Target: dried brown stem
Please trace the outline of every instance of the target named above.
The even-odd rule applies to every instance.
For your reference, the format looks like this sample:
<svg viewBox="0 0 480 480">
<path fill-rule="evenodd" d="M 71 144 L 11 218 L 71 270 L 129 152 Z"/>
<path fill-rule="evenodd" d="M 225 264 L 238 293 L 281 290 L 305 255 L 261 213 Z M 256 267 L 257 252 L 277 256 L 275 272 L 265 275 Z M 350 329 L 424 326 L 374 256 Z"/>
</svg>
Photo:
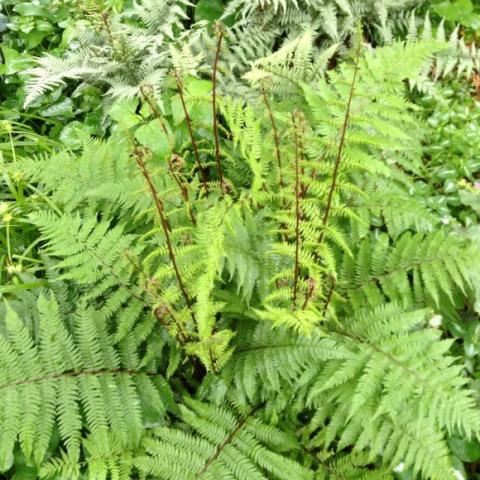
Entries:
<svg viewBox="0 0 480 480">
<path fill-rule="evenodd" d="M 281 187 L 284 187 L 284 183 L 282 171 L 282 165 L 280 145 L 279 137 L 277 128 L 276 124 L 271 107 L 270 103 L 269 101 L 264 87 L 262 85 L 262 93 L 263 99 L 267 109 L 272 127 L 276 153 L 278 169 L 279 173 L 279 183 Z"/>
<path fill-rule="evenodd" d="M 315 281 L 311 278 L 310 277 L 307 281 L 307 290 L 305 294 L 305 297 L 304 302 L 302 306 L 302 310 L 306 310 L 310 301 L 313 297 L 315 293 L 316 287 Z"/>
<path fill-rule="evenodd" d="M 294 131 L 295 155 L 295 255 L 294 278 L 293 294 L 292 295 L 293 309 L 296 309 L 300 268 L 300 222 L 301 218 L 300 203 L 301 197 L 300 174 L 300 165 L 302 152 L 301 152 L 298 128 L 294 113 L 293 117 Z"/>
<path fill-rule="evenodd" d="M 171 159 L 169 159 L 168 163 L 171 174 L 178 186 L 181 194 L 183 198 L 190 218 L 193 225 L 195 226 L 197 225 L 196 218 L 194 214 L 190 204 L 188 190 L 184 183 L 179 177 L 178 173 L 176 172 Z"/>
<path fill-rule="evenodd" d="M 332 278 L 330 287 L 328 295 L 323 308 L 323 312 L 322 315 L 324 319 L 328 311 L 328 308 L 330 304 L 333 297 L 334 289 L 335 291 L 336 282 L 334 278 Z"/>
<path fill-rule="evenodd" d="M 105 28 L 110 45 L 114 48 L 114 40 L 109 19 L 109 16 L 107 12 L 100 12 L 100 17 Z"/>
<path fill-rule="evenodd" d="M 212 92 L 213 125 L 214 138 L 215 142 L 215 154 L 217 173 L 219 178 L 222 194 L 226 195 L 226 185 L 224 180 L 221 162 L 221 149 L 218 128 L 217 105 L 217 80 L 218 66 L 224 33 L 223 29 L 218 23 L 217 26 L 218 38 L 213 69 Z"/>
<path fill-rule="evenodd" d="M 213 453 L 209 458 L 201 469 L 196 476 L 197 480 L 202 477 L 224 450 L 233 440 L 238 433 L 244 428 L 248 419 L 254 415 L 264 404 L 264 402 L 254 408 L 247 414 L 241 418 L 240 418 L 235 427 L 225 438 L 217 447 Z"/>
<path fill-rule="evenodd" d="M 171 306 L 162 298 L 155 295 L 156 291 L 153 295 L 148 287 L 148 282 L 146 285 L 141 287 L 142 291 L 153 298 L 155 300 L 161 300 L 161 306 L 156 308 L 154 312 L 155 317 L 157 318 L 164 327 L 168 327 L 168 323 L 164 321 L 164 316 L 159 314 L 159 307 L 167 315 L 171 317 L 177 328 L 177 333 L 176 337 L 180 344 L 183 345 L 189 341 L 189 335 L 185 332 L 181 323 L 174 312 Z M 141 267 L 130 254 L 127 250 L 125 256 L 132 266 L 140 275 L 144 277 L 146 276 Z M 142 301 L 143 301 L 143 297 L 133 294 L 134 297 Z M 123 287 L 129 289 L 128 285 L 122 283 Z"/>
<path fill-rule="evenodd" d="M 193 133 L 191 117 L 190 116 L 185 101 L 182 81 L 177 71 L 174 74 L 176 81 L 181 102 L 184 113 L 187 126 L 192 146 L 194 152 L 195 160 L 201 176 L 204 189 L 207 194 L 208 192 L 208 179 L 206 173 L 206 171 L 201 162 L 198 149 L 198 146 Z"/>
<path fill-rule="evenodd" d="M 353 76 L 348 98 L 346 111 L 340 133 L 340 139 L 335 162 L 332 181 L 327 200 L 326 208 L 323 217 L 322 222 L 324 229 L 321 233 L 319 239 L 320 244 L 323 240 L 325 232 L 332 206 L 333 196 L 336 189 L 339 171 L 344 149 L 350 114 L 359 67 L 361 48 L 361 43 L 359 41 L 355 57 L 355 63 Z"/>
<path fill-rule="evenodd" d="M 140 90 L 142 97 L 149 107 L 153 116 L 157 119 L 158 119 L 161 125 L 162 129 L 168 138 L 169 136 L 168 131 L 164 122 L 162 118 L 161 112 L 158 109 L 152 100 L 150 94 L 151 93 L 147 91 L 146 85 L 141 85 Z"/>
<path fill-rule="evenodd" d="M 159 217 L 166 241 L 168 253 L 179 287 L 188 308 L 193 321 L 196 322 L 195 316 L 192 307 L 192 303 L 187 291 L 179 270 L 171 238 L 171 228 L 166 215 L 162 201 L 147 169 L 145 164 L 143 151 L 137 149 L 135 156 L 136 161 L 145 179 L 155 204 L 156 209 Z"/>
</svg>

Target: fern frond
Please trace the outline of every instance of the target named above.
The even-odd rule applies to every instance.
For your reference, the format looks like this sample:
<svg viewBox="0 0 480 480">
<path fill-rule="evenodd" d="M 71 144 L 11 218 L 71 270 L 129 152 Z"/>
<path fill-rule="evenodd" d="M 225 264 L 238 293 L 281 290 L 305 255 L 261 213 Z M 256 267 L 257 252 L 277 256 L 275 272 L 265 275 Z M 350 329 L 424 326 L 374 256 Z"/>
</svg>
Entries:
<svg viewBox="0 0 480 480">
<path fill-rule="evenodd" d="M 382 453 L 384 459 L 392 468 L 402 460 L 407 468 L 412 466 L 415 472 L 422 472 L 426 478 L 441 478 L 445 474 L 454 477 L 444 436 L 454 431 L 460 431 L 467 435 L 478 435 L 479 418 L 471 392 L 465 388 L 467 380 L 459 375 L 461 369 L 447 353 L 452 342 L 438 340 L 439 331 L 429 328 L 419 328 L 425 321 L 425 311 L 405 312 L 393 305 L 383 305 L 372 311 L 360 312 L 341 328 L 335 329 L 333 338 L 355 355 L 343 364 L 334 360 L 327 363 L 319 377 L 315 378 L 309 398 L 319 408 L 327 401 L 338 402 L 339 409 L 330 410 L 332 419 L 321 435 L 326 447 L 340 434 L 340 446 L 354 444 L 356 449 L 374 446 L 371 456 Z M 435 439 L 435 448 L 439 453 L 433 458 L 427 455 L 417 436 L 430 432 L 429 438 Z M 402 388 L 397 382 L 402 377 Z"/>
<path fill-rule="evenodd" d="M 411 86 L 423 92 L 431 90 L 434 82 L 452 77 L 463 77 L 470 78 L 472 74 L 480 70 L 480 53 L 474 43 L 467 43 L 461 34 L 459 25 L 448 35 L 443 20 L 438 26 L 435 32 L 432 29 L 428 14 L 423 21 L 418 22 L 415 16 L 414 12 L 412 12 L 409 29 L 409 42 L 416 41 L 418 37 L 425 41 L 436 41 L 445 47 L 430 61 L 426 63 L 420 76 L 410 82 Z M 420 27 L 424 28 L 420 34 Z"/>
<path fill-rule="evenodd" d="M 135 463 L 140 470 L 154 477 L 167 480 L 177 478 L 191 479 L 208 478 L 236 478 L 243 480 L 270 478 L 288 480 L 296 479 L 300 480 L 313 479 L 313 473 L 289 458 L 287 454 L 292 448 L 290 439 L 273 427 L 264 424 L 254 416 L 256 409 L 239 416 L 231 409 L 189 400 L 181 407 L 183 424 L 175 428 L 161 428 L 154 430 L 154 438 L 146 442 L 145 447 L 149 456 L 138 457 Z"/>
<path fill-rule="evenodd" d="M 308 83 L 320 80 L 324 75 L 328 62 L 335 54 L 340 44 L 334 44 L 322 51 L 314 47 L 314 32 L 307 29 L 302 35 L 287 42 L 278 50 L 269 56 L 259 59 L 254 64 L 252 70 L 246 73 L 244 77 L 254 86 L 261 86 L 278 95 L 285 95 L 296 93 L 302 82 Z"/>
<path fill-rule="evenodd" d="M 63 59 L 58 58 L 51 55 L 47 55 L 38 59 L 38 66 L 25 72 L 31 77 L 27 83 L 27 93 L 24 105 L 26 107 L 30 106 L 36 99 L 46 92 L 50 91 L 57 87 L 65 84 L 65 79 L 78 79 L 94 75 L 97 70 L 92 66 L 84 65 L 80 65 L 75 57 Z"/>
<path fill-rule="evenodd" d="M 367 454 L 363 453 L 352 453 L 336 456 L 331 459 L 326 459 L 322 461 L 317 474 L 319 480 L 328 480 L 334 478 L 361 478 L 365 480 L 391 480 L 394 478 L 391 472 L 384 468 L 375 468 Z"/>
<path fill-rule="evenodd" d="M 425 236 L 421 234 L 413 235 L 406 233 L 400 237 L 394 248 L 390 246 L 386 235 L 381 235 L 373 246 L 368 238 L 362 241 L 354 262 L 351 257 L 345 257 L 338 283 L 339 293 L 347 295 L 352 308 L 363 307 L 365 303 L 373 307 L 383 303 L 384 299 L 400 302 L 406 307 L 426 304 L 438 309 L 441 304 L 456 303 L 459 296 L 466 295 L 476 280 L 477 272 L 471 267 L 472 258 L 478 257 L 479 253 L 474 245 L 468 245 L 460 238 L 445 235 L 441 232 Z"/>
<path fill-rule="evenodd" d="M 140 405 L 138 388 L 146 382 L 151 382 L 149 374 L 132 366 L 124 367 L 116 350 L 109 342 L 107 333 L 100 317 L 90 309 L 80 309 L 75 319 L 75 330 L 72 335 L 65 327 L 54 298 L 40 297 L 38 301 L 40 320 L 39 340 L 33 338 L 16 313 L 8 306 L 6 319 L 7 335 L 0 338 L 1 363 L 0 376 L 0 389 L 5 400 L 0 405 L 3 436 L 0 441 L 0 450 L 2 463 L 9 457 L 18 440 L 25 455 L 40 464 L 48 449 L 52 436 L 57 428 L 70 462 L 79 462 L 82 429 L 87 429 L 99 445 L 108 445 L 109 431 L 114 435 L 118 446 L 124 447 L 138 445 L 143 431 L 143 416 Z"/>
</svg>

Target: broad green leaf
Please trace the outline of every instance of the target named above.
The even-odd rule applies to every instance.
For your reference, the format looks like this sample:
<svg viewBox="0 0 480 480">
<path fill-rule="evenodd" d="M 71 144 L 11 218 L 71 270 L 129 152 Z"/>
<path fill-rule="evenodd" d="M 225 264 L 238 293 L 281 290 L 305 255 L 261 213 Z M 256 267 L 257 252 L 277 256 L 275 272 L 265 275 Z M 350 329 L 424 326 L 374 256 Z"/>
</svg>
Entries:
<svg viewBox="0 0 480 480">
<path fill-rule="evenodd" d="M 218 19 L 222 15 L 224 7 L 222 0 L 200 0 L 197 4 L 195 11 L 195 21 L 197 22 L 203 20 L 207 21 L 212 22 Z"/>
<path fill-rule="evenodd" d="M 132 99 L 130 100 L 125 99 L 115 102 L 111 108 L 108 113 L 109 115 L 114 121 L 127 128 L 131 128 L 141 122 L 141 117 L 136 114 L 135 111 L 137 103 L 137 100 Z"/>
<path fill-rule="evenodd" d="M 192 120 L 193 124 L 198 127 L 202 126 L 206 128 L 210 128 L 212 124 L 213 118 L 211 104 L 203 101 L 199 101 L 194 103 L 191 109 L 190 113 Z"/>
<path fill-rule="evenodd" d="M 164 158 L 171 153 L 171 150 L 169 140 L 162 129 L 158 120 L 152 120 L 151 122 L 140 127 L 135 133 L 135 137 L 140 143 L 142 145 L 148 148 L 156 155 L 162 158 Z"/>
<path fill-rule="evenodd" d="M 458 0 L 454 2 L 445 1 L 435 6 L 434 11 L 439 15 L 452 22 L 459 23 L 468 27 L 477 28 L 480 24 L 480 16 L 474 12 L 474 6 L 471 0 Z"/>
<path fill-rule="evenodd" d="M 449 440 L 449 444 L 454 454 L 464 462 L 475 462 L 480 460 L 480 444 L 477 439 L 469 440 L 463 438 L 457 437 L 453 437 Z"/>
<path fill-rule="evenodd" d="M 73 121 L 66 125 L 62 130 L 59 137 L 62 143 L 73 150 L 77 150 L 82 148 L 89 140 L 91 135 L 89 129 L 85 125 L 78 121 Z"/>
<path fill-rule="evenodd" d="M 174 125 L 178 125 L 183 122 L 185 118 L 185 114 L 181 100 L 179 95 L 176 95 L 171 98 L 171 110 L 173 118 Z"/>
<path fill-rule="evenodd" d="M 22 16 L 27 17 L 31 17 L 35 16 L 40 17 L 48 17 L 48 10 L 43 7 L 36 2 L 23 2 L 15 6 L 14 9 L 17 12 Z"/>
<path fill-rule="evenodd" d="M 203 97 L 211 95 L 212 87 L 212 82 L 208 80 L 203 80 L 193 78 L 186 83 L 186 89 L 189 94 L 194 97 Z"/>
<path fill-rule="evenodd" d="M 21 53 L 16 50 L 5 45 L 1 46 L 5 61 L 5 65 L 0 65 L 0 74 L 13 75 L 19 72 L 21 72 L 28 68 L 34 63 L 32 57 L 26 54 Z"/>
<path fill-rule="evenodd" d="M 71 118 L 74 116 L 73 111 L 73 101 L 67 97 L 53 104 L 47 106 L 47 107 L 40 111 L 40 115 L 47 117 L 64 117 Z"/>
</svg>

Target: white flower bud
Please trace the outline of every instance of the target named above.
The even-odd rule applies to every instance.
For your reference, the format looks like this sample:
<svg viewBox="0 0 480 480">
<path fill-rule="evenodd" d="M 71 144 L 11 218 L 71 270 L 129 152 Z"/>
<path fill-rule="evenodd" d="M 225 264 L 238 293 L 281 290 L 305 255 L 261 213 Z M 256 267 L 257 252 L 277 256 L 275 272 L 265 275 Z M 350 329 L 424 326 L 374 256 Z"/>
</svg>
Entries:
<svg viewBox="0 0 480 480">
<path fill-rule="evenodd" d="M 429 321 L 429 326 L 433 328 L 439 328 L 442 324 L 442 319 L 443 321 L 442 315 L 438 314 L 436 314 L 432 316 Z"/>
</svg>

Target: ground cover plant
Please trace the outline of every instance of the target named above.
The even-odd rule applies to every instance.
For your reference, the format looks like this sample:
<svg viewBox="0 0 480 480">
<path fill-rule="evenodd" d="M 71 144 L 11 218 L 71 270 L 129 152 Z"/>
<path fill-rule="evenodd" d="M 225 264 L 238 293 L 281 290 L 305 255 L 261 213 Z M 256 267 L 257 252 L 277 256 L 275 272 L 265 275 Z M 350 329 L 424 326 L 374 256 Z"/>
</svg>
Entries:
<svg viewBox="0 0 480 480">
<path fill-rule="evenodd" d="M 186 1 L 182 0 L 104 1 L 25 3 L 1 2 L 4 54 L 0 202 L 0 473 L 8 479 L 227 479 L 329 480 L 334 479 L 476 479 L 480 458 L 478 287 L 480 278 L 477 81 L 477 6 L 470 2 L 315 0 Z M 28 68 L 19 74 L 19 54 Z"/>
</svg>

